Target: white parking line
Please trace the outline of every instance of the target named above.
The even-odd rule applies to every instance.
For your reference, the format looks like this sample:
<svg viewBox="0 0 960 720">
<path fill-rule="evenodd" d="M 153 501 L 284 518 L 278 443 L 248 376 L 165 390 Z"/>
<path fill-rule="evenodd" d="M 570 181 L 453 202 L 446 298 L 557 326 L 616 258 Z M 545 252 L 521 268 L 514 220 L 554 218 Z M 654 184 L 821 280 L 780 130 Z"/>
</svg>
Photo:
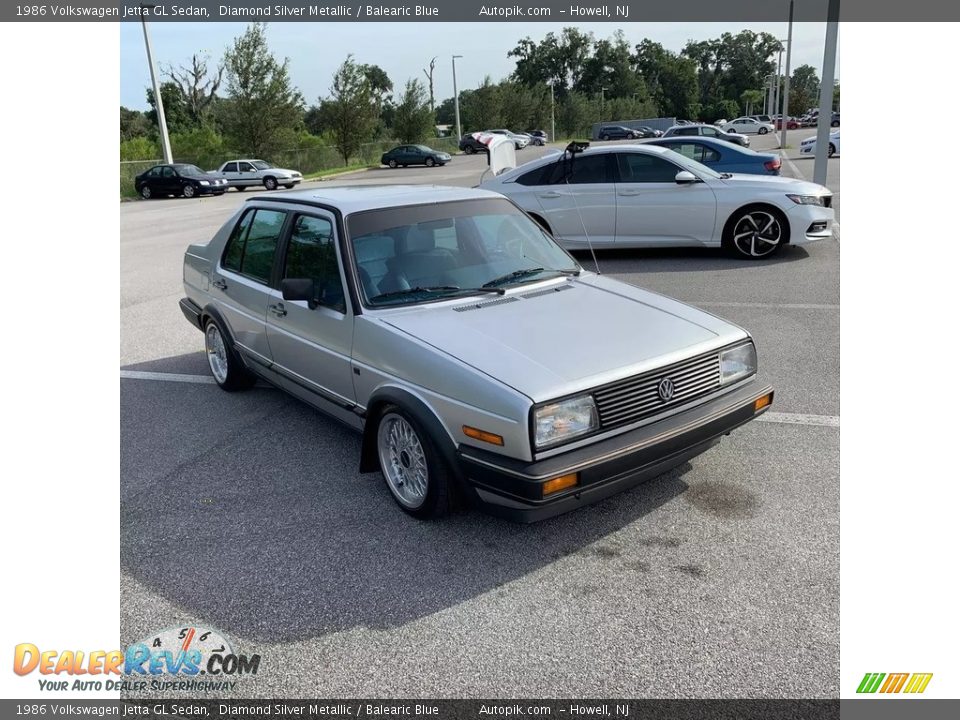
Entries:
<svg viewBox="0 0 960 720">
<path fill-rule="evenodd" d="M 840 416 L 830 416 L 774 412 L 768 411 L 756 419 L 760 421 L 776 423 L 817 426 L 840 427 Z M 120 370 L 120 379 L 127 379 L 200 384 L 216 384 L 211 376 L 186 374 L 126 370 Z"/>
<path fill-rule="evenodd" d="M 686 300 L 688 304 L 701 307 L 717 307 L 775 309 L 823 310 L 839 310 L 841 305 L 835 304 L 811 304 L 797 303 L 793 304 L 787 303 L 780 304 L 776 303 L 748 302 L 700 302 L 693 300 Z"/>
</svg>

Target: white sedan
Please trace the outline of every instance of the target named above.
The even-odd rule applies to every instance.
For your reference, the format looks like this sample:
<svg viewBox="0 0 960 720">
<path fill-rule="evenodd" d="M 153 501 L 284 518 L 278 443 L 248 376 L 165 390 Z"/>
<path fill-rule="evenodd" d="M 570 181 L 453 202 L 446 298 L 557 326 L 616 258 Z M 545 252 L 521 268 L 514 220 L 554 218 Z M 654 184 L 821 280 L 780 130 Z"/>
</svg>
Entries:
<svg viewBox="0 0 960 720">
<path fill-rule="evenodd" d="M 830 133 L 829 137 L 828 152 L 828 157 L 832 157 L 840 152 L 840 131 L 838 130 Z M 816 152 L 816 135 L 801 141 L 799 150 L 803 154 L 812 154 Z"/>
<path fill-rule="evenodd" d="M 778 176 L 721 174 L 672 150 L 645 144 L 625 144 L 551 154 L 487 180 L 480 186 L 508 196 L 567 248 L 634 248 L 676 246 L 701 247 L 725 247 L 746 258 L 765 258 L 787 244 L 798 245 L 832 236 L 834 217 L 831 190 L 820 185 Z"/>
<path fill-rule="evenodd" d="M 720 126 L 726 132 L 745 134 L 756 134 L 763 135 L 774 131 L 776 127 L 771 123 L 764 123 L 750 117 L 741 117 Z"/>
</svg>

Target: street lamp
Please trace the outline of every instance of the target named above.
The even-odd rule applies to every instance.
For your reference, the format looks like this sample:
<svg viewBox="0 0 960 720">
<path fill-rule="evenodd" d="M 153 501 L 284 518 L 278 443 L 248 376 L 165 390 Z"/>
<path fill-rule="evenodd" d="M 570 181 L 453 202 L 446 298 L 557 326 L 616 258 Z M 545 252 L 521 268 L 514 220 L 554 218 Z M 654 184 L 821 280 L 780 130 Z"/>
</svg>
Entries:
<svg viewBox="0 0 960 720">
<path fill-rule="evenodd" d="M 774 89 L 774 114 L 780 112 L 779 105 L 780 80 L 783 49 L 783 43 L 787 43 L 788 39 L 777 39 L 781 44 L 780 50 L 778 52 L 778 58 L 776 79 L 776 83 Z M 783 123 L 787 122 L 781 113 L 781 122 Z"/>
<path fill-rule="evenodd" d="M 452 61 L 453 79 L 454 99 L 455 115 L 456 135 L 459 142 L 462 132 L 460 117 L 459 102 L 456 77 L 456 59 L 464 57 L 461 55 L 452 55 Z"/>
<path fill-rule="evenodd" d="M 151 10 L 158 7 L 154 4 L 145 3 L 140 5 L 143 31 L 147 57 L 153 89 L 154 99 L 160 133 L 162 150 L 165 163 L 169 164 L 173 162 L 168 132 L 160 89 L 157 78 L 146 20 L 146 10 Z"/>
</svg>

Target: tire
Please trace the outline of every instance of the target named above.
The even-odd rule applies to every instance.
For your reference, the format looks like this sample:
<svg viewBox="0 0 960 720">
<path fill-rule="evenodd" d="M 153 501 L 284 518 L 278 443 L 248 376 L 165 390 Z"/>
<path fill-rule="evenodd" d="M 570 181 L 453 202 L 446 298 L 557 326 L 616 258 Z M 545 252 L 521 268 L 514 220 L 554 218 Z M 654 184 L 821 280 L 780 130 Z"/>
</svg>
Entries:
<svg viewBox="0 0 960 720">
<path fill-rule="evenodd" d="M 402 166 L 403 168 L 407 168 L 408 166 L 408 164 L 403 164 Z"/>
<path fill-rule="evenodd" d="M 832 122 L 831 123 L 831 127 L 838 127 L 840 126 L 840 122 L 838 121 L 834 121 Z"/>
<path fill-rule="evenodd" d="M 398 162 L 394 159 L 390 159 L 387 164 L 390 168 L 395 169 L 398 167 Z"/>
<path fill-rule="evenodd" d="M 426 158 L 425 163 L 426 167 L 432 167 L 435 165 L 435 161 L 431 158 L 427 157 L 429 158 Z"/>
<path fill-rule="evenodd" d="M 183 197 L 188 198 L 193 198 L 197 194 L 195 189 L 193 185 L 185 185 L 182 189 L 182 193 Z"/>
<path fill-rule="evenodd" d="M 469 145 L 464 148 L 464 150 L 465 154 L 470 155 L 476 154 L 476 150 L 473 146 Z"/>
<path fill-rule="evenodd" d="M 228 337 L 217 320 L 209 318 L 204 327 L 205 352 L 211 372 L 217 384 L 224 390 L 230 392 L 248 389 L 255 384 L 256 378 L 246 370 L 229 341 Z"/>
<path fill-rule="evenodd" d="M 264 186 L 267 190 L 271 190 L 271 191 L 276 189 L 278 184 L 276 179 L 272 177 L 265 177 L 263 181 Z"/>
<path fill-rule="evenodd" d="M 768 133 L 768 129 L 766 127 L 763 127 L 759 128 L 758 133 L 760 135 L 764 135 Z"/>
<path fill-rule="evenodd" d="M 833 143 L 829 143 L 828 148 L 828 158 L 832 158 L 836 153 L 836 149 L 834 144 Z"/>
<path fill-rule="evenodd" d="M 603 134 L 599 136 L 601 141 L 606 141 L 610 139 L 608 134 Z"/>
<path fill-rule="evenodd" d="M 242 192 L 246 189 L 245 186 L 239 185 L 241 186 L 236 186 L 235 188 L 238 192 Z"/>
<path fill-rule="evenodd" d="M 757 260 L 773 256 L 789 239 L 789 225 L 785 216 L 777 209 L 764 205 L 755 205 L 742 208 L 732 215 L 724 230 L 724 245 L 739 257 L 752 260 Z"/>
<path fill-rule="evenodd" d="M 292 189 L 296 186 L 293 184 L 286 184 L 285 183 L 284 188 L 288 189 Z"/>
<path fill-rule="evenodd" d="M 390 405 L 385 407 L 378 421 L 376 439 L 377 455 L 382 473 L 389 491 L 402 510 L 412 516 L 421 519 L 443 517 L 455 508 L 455 482 L 450 471 L 431 437 L 413 417 L 398 406 Z"/>
<path fill-rule="evenodd" d="M 139 193 L 143 199 L 148 200 L 152 198 L 152 192 L 149 185 L 143 185 L 140 189 Z"/>
</svg>

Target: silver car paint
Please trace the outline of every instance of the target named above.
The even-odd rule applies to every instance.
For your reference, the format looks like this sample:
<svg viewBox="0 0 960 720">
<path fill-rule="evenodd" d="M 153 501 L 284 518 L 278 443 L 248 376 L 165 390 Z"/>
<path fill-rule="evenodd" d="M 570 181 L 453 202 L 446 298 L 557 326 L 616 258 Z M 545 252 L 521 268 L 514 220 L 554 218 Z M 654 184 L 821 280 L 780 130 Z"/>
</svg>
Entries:
<svg viewBox="0 0 960 720">
<path fill-rule="evenodd" d="M 231 187 L 253 187 L 262 186 L 265 178 L 269 176 L 275 178 L 279 185 L 290 184 L 299 184 L 302 180 L 302 174 L 298 171 L 282 168 L 273 167 L 262 170 L 256 168 L 251 159 L 231 160 L 223 163 L 217 172 L 223 174 Z M 228 172 L 224 169 L 231 163 L 248 163 L 254 170 L 243 172 Z"/>
<path fill-rule="evenodd" d="M 244 204 L 208 243 L 189 246 L 184 258 L 184 285 L 187 296 L 201 308 L 212 306 L 222 312 L 248 361 L 268 359 L 275 341 L 286 348 L 269 369 L 253 364 L 266 377 L 298 397 L 360 430 L 364 422 L 350 406 L 362 411 L 381 388 L 401 388 L 421 400 L 438 419 L 455 445 L 468 445 L 522 460 L 533 460 L 528 424 L 532 405 L 652 369 L 750 337 L 744 330 L 696 308 L 615 280 L 585 272 L 578 278 L 552 280 L 510 288 L 502 298 L 472 297 L 408 307 L 365 309 L 356 316 L 348 295 L 346 314 L 335 318 L 329 308 L 307 309 L 305 303 L 295 303 L 303 317 L 283 326 L 293 308 L 275 291 L 260 285 L 261 300 L 251 301 L 255 311 L 244 310 L 230 294 L 239 281 L 221 268 L 219 260 L 231 231 L 244 209 L 262 207 L 325 216 L 326 211 L 296 203 L 253 200 Z M 388 193 L 348 191 L 324 200 L 355 210 L 392 206 L 416 196 L 439 201 L 496 196 L 482 190 L 393 187 Z M 462 434 L 463 425 L 481 428 L 505 437 L 504 447 L 477 442 Z M 282 301 L 288 314 L 274 319 L 266 307 Z M 320 400 L 292 379 L 320 390 L 331 402 Z M 211 279 L 228 278 L 227 292 L 212 287 Z M 515 302 L 484 306 L 491 299 L 516 298 Z M 453 309 L 480 305 L 466 312 Z M 347 280 L 341 259 L 341 281 Z M 322 323 L 322 331 L 309 321 Z"/>
</svg>

